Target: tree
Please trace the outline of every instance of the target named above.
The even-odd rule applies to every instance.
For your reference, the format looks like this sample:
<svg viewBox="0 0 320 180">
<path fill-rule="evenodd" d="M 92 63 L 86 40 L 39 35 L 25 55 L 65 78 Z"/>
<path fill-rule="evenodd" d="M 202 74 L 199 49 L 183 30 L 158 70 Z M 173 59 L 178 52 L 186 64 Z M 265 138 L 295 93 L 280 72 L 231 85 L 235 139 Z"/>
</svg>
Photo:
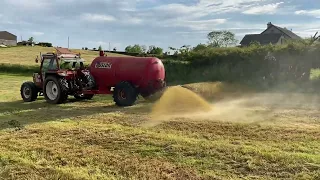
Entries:
<svg viewBox="0 0 320 180">
<path fill-rule="evenodd" d="M 207 45 L 203 44 L 198 44 L 197 46 L 193 48 L 193 51 L 199 51 L 203 50 L 207 48 Z"/>
<path fill-rule="evenodd" d="M 150 46 L 149 47 L 148 54 L 152 54 L 161 55 L 163 54 L 163 49 L 159 47 L 153 46 L 154 45 Z"/>
<path fill-rule="evenodd" d="M 34 38 L 32 37 L 31 36 L 28 40 L 28 42 L 33 43 L 34 42 Z"/>
<path fill-rule="evenodd" d="M 146 53 L 147 51 L 147 47 L 144 45 L 141 46 L 142 50 L 142 53 Z"/>
<path fill-rule="evenodd" d="M 178 50 L 175 48 L 170 46 L 169 49 L 169 50 L 174 51 L 173 55 L 177 55 L 178 54 Z"/>
<path fill-rule="evenodd" d="M 183 45 L 179 50 L 181 54 L 185 54 L 190 52 L 191 48 L 191 46 L 189 45 Z"/>
<path fill-rule="evenodd" d="M 235 34 L 229 31 L 225 31 L 226 30 L 222 31 L 213 31 L 209 33 L 208 33 L 207 37 L 209 41 L 209 45 L 213 47 L 227 47 L 231 45 L 236 45 L 237 41 L 235 38 Z"/>
<path fill-rule="evenodd" d="M 143 47 L 137 44 L 136 44 L 133 46 L 130 45 L 125 48 L 125 52 L 132 53 L 143 53 L 144 51 Z"/>
<path fill-rule="evenodd" d="M 102 47 L 101 44 L 98 48 L 99 51 L 102 51 Z"/>
</svg>

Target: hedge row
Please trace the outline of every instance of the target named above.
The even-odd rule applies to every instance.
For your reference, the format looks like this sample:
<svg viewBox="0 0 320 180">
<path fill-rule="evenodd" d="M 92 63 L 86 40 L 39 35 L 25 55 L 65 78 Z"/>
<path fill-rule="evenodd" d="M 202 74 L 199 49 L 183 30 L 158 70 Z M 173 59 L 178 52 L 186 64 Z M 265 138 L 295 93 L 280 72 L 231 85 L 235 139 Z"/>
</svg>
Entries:
<svg viewBox="0 0 320 180">
<path fill-rule="evenodd" d="M 29 66 L 14 64 L 6 64 L 2 63 L 1 65 L 0 63 L 0 73 L 18 74 L 21 75 L 28 75 L 32 76 L 33 73 L 39 71 L 39 66 Z"/>
<path fill-rule="evenodd" d="M 184 55 L 180 58 L 190 63 L 177 67 L 177 65 L 170 64 L 165 64 L 168 71 L 168 79 L 172 80 L 179 79 L 187 79 L 191 81 L 198 79 L 212 81 L 216 80 L 221 81 L 246 81 L 255 82 L 268 81 L 271 83 L 279 81 L 305 81 L 310 75 L 311 68 L 320 68 L 320 45 L 310 46 L 308 44 L 298 43 L 293 43 L 281 46 L 258 46 L 256 45 L 245 48 L 241 48 L 237 47 L 233 48 L 207 48 L 200 51 L 192 51 Z"/>
</svg>

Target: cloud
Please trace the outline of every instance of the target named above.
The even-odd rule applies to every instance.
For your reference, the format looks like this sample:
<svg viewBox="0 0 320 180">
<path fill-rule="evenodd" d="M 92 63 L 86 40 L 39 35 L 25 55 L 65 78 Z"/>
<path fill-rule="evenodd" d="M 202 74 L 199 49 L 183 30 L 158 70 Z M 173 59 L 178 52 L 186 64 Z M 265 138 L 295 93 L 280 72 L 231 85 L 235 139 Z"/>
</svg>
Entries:
<svg viewBox="0 0 320 180">
<path fill-rule="evenodd" d="M 45 34 L 42 32 L 31 32 L 32 35 L 37 36 L 41 36 Z"/>
<path fill-rule="evenodd" d="M 188 28 L 192 30 L 199 31 L 211 30 L 221 24 L 222 24 L 226 23 L 227 19 L 218 19 L 200 20 L 183 20 L 177 19 L 179 20 L 174 20 L 166 22 L 167 23 L 162 23 L 162 26 L 167 27 L 184 27 Z"/>
<path fill-rule="evenodd" d="M 144 21 L 142 19 L 133 17 L 128 19 L 127 18 L 127 23 L 134 24 L 140 24 Z"/>
<path fill-rule="evenodd" d="M 150 8 L 142 10 L 136 13 L 138 17 L 150 22 L 149 24 L 155 25 L 159 27 L 163 27 L 167 28 L 171 27 L 176 28 L 187 28 L 196 31 L 211 30 L 214 28 L 218 28 L 220 24 L 224 24 L 228 21 L 233 19 L 229 17 L 226 18 L 227 13 L 235 13 L 244 11 L 249 8 L 260 3 L 268 0 L 214 0 L 216 1 L 208 0 L 198 0 L 197 2 L 189 3 L 181 4 L 183 3 L 172 3 L 160 5 Z"/>
<path fill-rule="evenodd" d="M 16 24 L 14 22 L 6 20 L 2 20 L 0 23 L 0 24 L 4 24 L 11 25 Z M 1 17 L 0 16 L 0 18 L 1 18 Z"/>
<path fill-rule="evenodd" d="M 49 6 L 50 5 L 49 1 L 45 0 L 4 0 L 7 4 L 17 7 L 21 7 L 25 9 L 23 10 L 31 10 L 31 11 L 36 8 L 44 8 Z"/>
<path fill-rule="evenodd" d="M 109 43 L 102 41 L 88 41 L 88 43 L 96 45 L 106 45 Z"/>
<path fill-rule="evenodd" d="M 110 15 L 96 14 L 84 13 L 86 14 L 83 14 L 81 18 L 86 21 L 93 22 L 111 22 L 116 21 L 116 18 L 115 17 Z"/>
<path fill-rule="evenodd" d="M 142 18 L 133 16 L 125 15 L 124 14 L 121 18 L 120 17 L 118 22 L 117 22 L 118 24 L 127 25 L 139 25 L 143 23 L 145 21 Z"/>
<path fill-rule="evenodd" d="M 312 16 L 318 18 L 320 18 L 320 9 L 317 9 L 313 10 L 303 10 L 295 11 L 295 14 L 298 15 L 305 15 Z"/>
<path fill-rule="evenodd" d="M 201 17 L 214 14 L 219 14 L 223 13 L 240 11 L 244 9 L 245 8 L 250 7 L 253 3 L 267 1 L 265 0 L 214 0 L 216 1 L 208 0 L 200 0 L 195 4 L 190 5 L 180 4 L 169 4 L 160 6 L 155 8 L 164 12 L 169 12 L 175 14 L 189 14 L 189 16 L 200 17 Z"/>
<path fill-rule="evenodd" d="M 103 48 L 104 49 L 108 49 L 109 51 L 109 42 L 101 41 L 88 41 L 88 43 L 93 45 L 93 46 L 97 47 L 101 45 Z M 122 47 L 122 43 L 116 43 L 110 42 L 110 49 L 112 50 L 114 50 L 112 49 L 116 47 L 118 49 Z"/>
<path fill-rule="evenodd" d="M 265 5 L 252 7 L 242 12 L 244 14 L 254 15 L 267 14 L 274 14 L 278 9 L 281 4 L 283 4 L 283 2 L 280 2 L 278 3 L 269 4 Z"/>
</svg>

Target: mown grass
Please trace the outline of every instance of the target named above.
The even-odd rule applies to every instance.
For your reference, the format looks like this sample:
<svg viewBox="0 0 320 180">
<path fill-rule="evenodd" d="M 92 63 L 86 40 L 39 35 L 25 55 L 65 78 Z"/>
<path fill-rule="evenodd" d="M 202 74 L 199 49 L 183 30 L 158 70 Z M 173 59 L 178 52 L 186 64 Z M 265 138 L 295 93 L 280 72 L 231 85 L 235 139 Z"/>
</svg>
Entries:
<svg viewBox="0 0 320 180">
<path fill-rule="evenodd" d="M 153 127 L 144 127 L 144 123 L 150 121 L 149 115 L 151 104 L 140 99 L 136 106 L 125 108 L 115 107 L 110 96 L 99 96 L 90 101 L 76 102 L 71 97 L 68 103 L 60 105 L 48 105 L 41 96 L 38 101 L 31 103 L 22 103 L 19 93 L 21 82 L 32 79 L 27 76 L 1 74 L 0 81 L 4 86 L 0 86 L 0 179 L 320 179 L 320 126 L 318 109 L 279 109 L 275 111 L 262 107 L 256 106 L 243 109 L 262 117 L 262 121 L 251 123 L 236 120 L 237 115 L 234 111 L 235 120 L 222 119 L 211 117 L 202 120 L 189 118 L 185 119 L 173 119 Z"/>
</svg>

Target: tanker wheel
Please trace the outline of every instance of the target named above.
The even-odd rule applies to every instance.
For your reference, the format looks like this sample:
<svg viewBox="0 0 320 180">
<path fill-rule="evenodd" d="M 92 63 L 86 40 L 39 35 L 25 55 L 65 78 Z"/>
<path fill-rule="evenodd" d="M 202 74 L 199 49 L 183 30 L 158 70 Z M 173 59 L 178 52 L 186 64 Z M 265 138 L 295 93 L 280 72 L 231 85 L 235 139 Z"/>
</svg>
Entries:
<svg viewBox="0 0 320 180">
<path fill-rule="evenodd" d="M 24 102 L 31 102 L 36 100 L 38 96 L 38 89 L 34 83 L 32 82 L 24 82 L 21 86 L 20 93 L 22 98 Z"/>
<path fill-rule="evenodd" d="M 51 104 L 59 104 L 63 103 L 67 100 L 68 96 L 67 90 L 68 90 L 66 79 L 53 76 L 50 76 L 45 79 L 43 91 L 44 92 L 44 96 L 47 102 Z"/>
<path fill-rule="evenodd" d="M 121 106 L 131 106 L 136 102 L 138 94 L 136 88 L 133 86 L 128 82 L 120 82 L 119 85 L 118 83 L 114 89 L 113 98 L 116 105 Z"/>
</svg>

